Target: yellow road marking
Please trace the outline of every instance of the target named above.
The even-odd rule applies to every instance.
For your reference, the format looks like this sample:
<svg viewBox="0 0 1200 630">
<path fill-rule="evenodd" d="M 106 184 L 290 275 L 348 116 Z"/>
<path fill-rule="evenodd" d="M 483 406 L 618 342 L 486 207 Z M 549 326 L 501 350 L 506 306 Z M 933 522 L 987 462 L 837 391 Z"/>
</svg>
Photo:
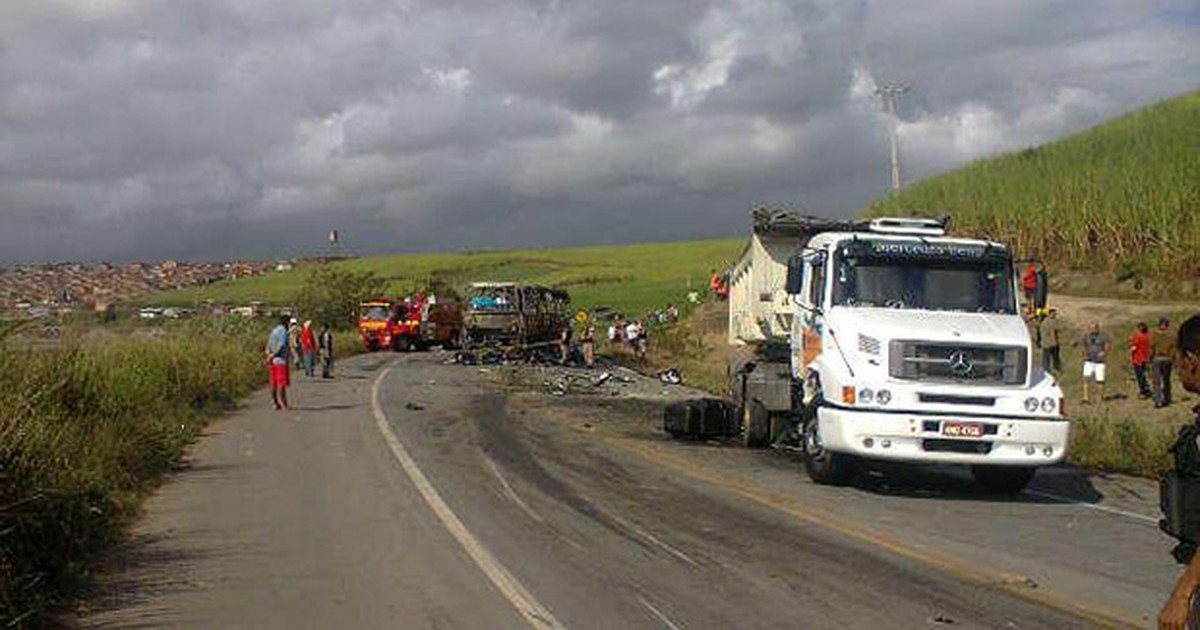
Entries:
<svg viewBox="0 0 1200 630">
<path fill-rule="evenodd" d="M 993 587 L 1103 627 L 1112 628 L 1139 628 L 1144 626 L 1139 620 L 1132 620 L 1115 611 L 1084 608 L 1044 592 L 1021 587 L 1029 582 L 1026 577 L 914 547 L 885 534 L 863 527 L 856 522 L 824 511 L 818 511 L 792 497 L 761 490 L 740 477 L 699 464 L 688 458 L 655 445 L 625 437 L 605 436 L 601 440 L 724 490 L 786 514 L 798 520 L 828 529 L 847 537 L 885 550 L 898 556 L 927 565 L 966 580 Z"/>
</svg>

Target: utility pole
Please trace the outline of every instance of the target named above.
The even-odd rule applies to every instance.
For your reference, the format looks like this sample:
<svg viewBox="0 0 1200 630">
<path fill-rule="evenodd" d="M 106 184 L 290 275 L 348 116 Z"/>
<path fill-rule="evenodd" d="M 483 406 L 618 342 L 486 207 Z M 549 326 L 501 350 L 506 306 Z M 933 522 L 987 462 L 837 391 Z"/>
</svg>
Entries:
<svg viewBox="0 0 1200 630">
<path fill-rule="evenodd" d="M 889 121 L 891 187 L 893 194 L 900 190 L 900 171 L 897 136 L 896 130 L 897 122 L 895 111 L 896 103 L 900 96 L 909 91 L 910 86 L 906 84 L 895 84 L 889 85 L 885 84 L 877 87 L 875 92 L 883 99 Z"/>
</svg>

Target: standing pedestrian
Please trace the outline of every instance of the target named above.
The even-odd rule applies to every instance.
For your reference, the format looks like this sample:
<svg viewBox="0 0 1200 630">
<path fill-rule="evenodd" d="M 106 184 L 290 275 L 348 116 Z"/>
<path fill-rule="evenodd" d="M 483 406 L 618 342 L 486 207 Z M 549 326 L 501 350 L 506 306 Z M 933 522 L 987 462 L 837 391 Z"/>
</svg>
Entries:
<svg viewBox="0 0 1200 630">
<path fill-rule="evenodd" d="M 1173 361 L 1176 351 L 1176 336 L 1170 326 L 1170 318 L 1162 317 L 1157 328 L 1151 336 L 1150 371 L 1155 405 L 1156 409 L 1171 405 L 1171 374 L 1173 367 Z"/>
<path fill-rule="evenodd" d="M 288 317 L 280 317 L 279 324 L 270 332 L 265 350 L 265 354 L 269 369 L 269 376 L 275 410 L 288 410 L 287 389 L 290 384 L 289 362 L 291 347 L 288 332 Z"/>
<path fill-rule="evenodd" d="M 1082 374 L 1082 401 L 1085 405 L 1090 403 L 1089 390 L 1089 380 L 1094 380 L 1100 391 L 1100 401 L 1105 400 L 1106 360 L 1109 344 L 1107 337 L 1102 333 L 1098 322 L 1093 322 L 1089 330 L 1082 339 L 1084 358 Z"/>
<path fill-rule="evenodd" d="M 1150 386 L 1147 377 L 1148 366 L 1150 361 L 1151 345 L 1151 337 L 1145 322 L 1139 322 L 1130 339 L 1130 360 L 1139 392 L 1139 398 L 1144 399 L 1150 398 L 1151 394 Z"/>
<path fill-rule="evenodd" d="M 1060 354 L 1062 326 L 1056 308 L 1050 308 L 1041 326 L 1042 356 L 1043 369 L 1048 372 L 1056 374 L 1062 372 L 1061 352 Z"/>
<path fill-rule="evenodd" d="M 303 325 L 300 337 L 301 341 L 302 362 L 306 376 L 310 378 L 315 377 L 315 357 L 317 346 L 315 335 L 311 327 L 311 320 L 306 320 Z"/>
<path fill-rule="evenodd" d="M 322 369 L 322 378 L 327 379 L 332 378 L 332 373 L 334 357 L 334 341 L 332 332 L 327 322 L 323 322 L 321 330 L 318 336 L 318 346 Z"/>
<path fill-rule="evenodd" d="M 558 341 L 560 356 L 560 364 L 566 366 L 570 358 L 570 349 L 572 334 L 572 324 L 568 321 L 562 324 L 559 332 Z"/>
<path fill-rule="evenodd" d="M 595 351 L 595 341 L 596 329 L 594 323 L 589 320 L 585 325 L 581 338 L 581 344 L 583 356 L 586 368 L 590 369 L 594 367 Z"/>
<path fill-rule="evenodd" d="M 1179 558 L 1182 563 L 1186 561 L 1188 565 L 1163 607 L 1158 618 L 1158 629 L 1163 630 L 1184 630 L 1188 628 L 1194 599 L 1200 586 L 1200 554 L 1194 554 L 1194 545 L 1200 541 L 1194 540 L 1182 541 L 1193 547 L 1191 559 Z M 1179 364 L 1179 380 L 1183 387 L 1190 392 L 1200 394 L 1200 316 L 1193 316 L 1180 326 L 1176 340 L 1177 353 Z M 1194 437 L 1200 430 L 1200 408 L 1197 408 L 1197 415 L 1192 427 L 1181 429 L 1180 433 L 1181 437 L 1189 433 Z"/>
<path fill-rule="evenodd" d="M 1041 321 L 1033 312 L 1028 312 L 1023 315 L 1026 326 L 1031 339 L 1032 346 L 1035 352 L 1039 351 L 1042 347 L 1041 330 Z"/>
<path fill-rule="evenodd" d="M 626 339 L 638 360 L 644 360 L 647 348 L 647 331 L 643 324 L 637 320 L 630 322 L 626 328 Z"/>
<path fill-rule="evenodd" d="M 1022 286 L 1026 311 L 1031 313 L 1035 311 L 1034 302 L 1035 294 L 1037 286 L 1037 269 L 1034 262 L 1030 262 L 1023 275 L 1022 280 Z"/>
<path fill-rule="evenodd" d="M 291 317 L 289 321 L 288 329 L 287 329 L 289 341 L 291 345 L 291 359 L 294 363 L 296 368 L 302 368 L 302 351 L 300 335 L 301 329 L 297 318 Z"/>
</svg>

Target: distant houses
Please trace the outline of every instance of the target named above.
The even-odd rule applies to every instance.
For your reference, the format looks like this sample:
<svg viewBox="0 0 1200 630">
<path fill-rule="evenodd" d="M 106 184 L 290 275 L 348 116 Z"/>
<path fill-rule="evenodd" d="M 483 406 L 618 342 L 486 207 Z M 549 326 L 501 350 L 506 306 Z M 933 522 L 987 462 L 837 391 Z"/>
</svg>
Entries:
<svg viewBox="0 0 1200 630">
<path fill-rule="evenodd" d="M 0 270 L 0 317 L 33 318 L 51 317 L 79 307 L 93 309 L 107 319 L 109 310 L 117 304 L 135 303 L 141 298 L 153 292 L 208 284 L 219 280 L 243 278 L 281 269 L 291 270 L 293 263 L 289 261 L 255 262 L 250 260 L 221 263 L 191 263 L 168 260 L 154 263 L 133 262 L 122 265 L 108 263 L 86 264 L 74 263 L 26 264 Z M 137 316 L 149 319 L 164 314 L 139 311 Z"/>
</svg>

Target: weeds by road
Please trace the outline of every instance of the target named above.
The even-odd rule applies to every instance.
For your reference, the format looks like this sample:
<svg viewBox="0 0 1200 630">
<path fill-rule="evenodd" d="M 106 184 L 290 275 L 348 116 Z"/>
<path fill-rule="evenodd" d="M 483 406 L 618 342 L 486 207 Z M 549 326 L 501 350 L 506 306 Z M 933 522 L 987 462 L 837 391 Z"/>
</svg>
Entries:
<svg viewBox="0 0 1200 630">
<path fill-rule="evenodd" d="M 140 502 L 165 473 L 179 463 L 185 446 L 195 439 L 208 417 L 227 409 L 263 381 L 260 327 L 244 321 L 226 320 L 219 322 L 195 322 L 159 339 L 125 339 L 102 345 L 69 342 L 54 350 L 0 350 L 0 627 L 36 626 L 42 614 L 87 577 L 87 559 L 117 538 L 139 509 Z"/>
</svg>

